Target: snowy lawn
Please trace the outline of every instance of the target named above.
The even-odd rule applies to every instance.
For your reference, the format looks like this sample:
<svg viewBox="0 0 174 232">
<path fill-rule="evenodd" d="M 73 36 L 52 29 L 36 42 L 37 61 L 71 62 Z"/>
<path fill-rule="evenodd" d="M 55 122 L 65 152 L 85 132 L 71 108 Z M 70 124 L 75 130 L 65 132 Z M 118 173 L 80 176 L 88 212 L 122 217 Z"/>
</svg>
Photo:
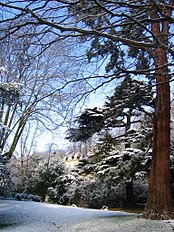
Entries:
<svg viewBox="0 0 174 232">
<path fill-rule="evenodd" d="M 0 230 L 4 231 L 13 232 L 47 232 L 49 231 L 53 232 L 57 231 L 64 232 L 100 232 L 139 232 L 172 232 L 174 227 L 172 225 L 172 221 L 154 221 L 142 219 L 138 219 L 136 214 L 132 214 L 123 212 L 108 211 L 102 210 L 97 210 L 77 208 L 64 206 L 33 202 L 19 201 L 8 201 L 0 200 Z"/>
</svg>

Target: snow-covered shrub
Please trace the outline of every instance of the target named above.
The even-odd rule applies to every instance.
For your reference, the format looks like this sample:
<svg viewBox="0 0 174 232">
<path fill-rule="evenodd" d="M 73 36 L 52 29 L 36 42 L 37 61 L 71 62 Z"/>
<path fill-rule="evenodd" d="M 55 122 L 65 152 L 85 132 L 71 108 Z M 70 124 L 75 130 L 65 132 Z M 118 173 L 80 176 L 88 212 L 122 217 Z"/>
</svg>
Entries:
<svg viewBox="0 0 174 232">
<path fill-rule="evenodd" d="M 70 199 L 70 203 L 82 207 L 100 208 L 102 204 L 101 202 L 102 194 L 102 190 L 99 186 L 101 187 L 101 183 L 94 181 L 96 180 L 91 180 L 86 178 L 86 179 L 79 180 L 78 184 Z M 100 189 L 100 191 L 98 190 Z"/>
<path fill-rule="evenodd" d="M 120 185 L 110 188 L 107 186 L 108 184 L 97 178 L 94 178 L 82 177 L 77 180 L 76 185 L 74 189 L 74 191 L 71 191 L 71 195 L 69 191 L 68 190 L 69 204 L 74 204 L 81 207 L 94 208 L 98 208 L 98 209 L 102 208 L 103 205 L 107 205 L 109 207 L 120 207 L 121 203 L 121 196 L 124 194 L 121 192 L 123 189 Z"/>
<path fill-rule="evenodd" d="M 25 200 L 36 200 L 35 195 L 41 197 L 43 201 L 45 200 L 51 202 L 64 204 L 69 203 L 66 196 L 66 192 L 70 184 L 75 180 L 74 176 L 69 174 L 69 172 L 66 168 L 64 163 L 62 159 L 60 159 L 53 154 L 51 155 L 40 155 L 38 154 L 30 156 L 26 162 L 27 163 L 23 163 L 23 170 L 21 167 L 21 160 L 13 156 L 10 163 L 10 167 L 13 173 L 13 179 L 15 183 L 16 189 L 18 193 L 17 197 Z"/>
<path fill-rule="evenodd" d="M 9 194 L 10 191 L 14 190 L 14 183 L 13 183 L 11 178 L 9 169 L 8 169 L 6 164 L 7 162 L 0 154 L 0 194 L 1 196 L 5 196 Z"/>
<path fill-rule="evenodd" d="M 35 171 L 33 178 L 33 184 L 32 193 L 41 196 L 44 202 L 46 195 L 48 200 L 53 202 L 60 203 L 60 199 L 61 197 L 66 191 L 68 179 L 66 179 L 67 171 L 63 162 L 63 161 L 58 158 L 54 156 L 50 157 L 46 157 L 48 158 L 40 161 Z"/>
<path fill-rule="evenodd" d="M 145 204 L 147 200 L 148 190 L 149 189 L 148 178 L 147 172 L 142 171 L 135 173 L 135 177 L 133 185 L 134 191 L 135 201 L 138 205 Z"/>
<path fill-rule="evenodd" d="M 16 192 L 21 193 L 33 194 L 33 184 L 35 176 L 36 171 L 40 162 L 48 158 L 44 155 L 34 154 L 22 160 L 22 165 L 21 162 L 21 157 L 18 157 L 14 156 L 11 158 L 9 163 L 8 166 L 11 171 L 11 175 L 14 183 L 15 183 Z"/>
<path fill-rule="evenodd" d="M 78 166 L 74 170 L 74 172 L 78 173 L 79 179 L 76 186 L 74 193 L 70 197 L 70 202 L 80 206 L 86 205 L 88 207 L 99 208 L 105 205 L 112 207 L 120 207 L 125 206 L 129 207 L 128 203 L 129 204 L 133 205 L 137 203 L 144 203 L 147 192 L 147 184 L 148 183 L 144 184 L 144 180 L 140 177 L 140 173 L 146 176 L 148 180 L 148 176 L 147 172 L 149 165 L 150 156 L 140 149 L 127 148 L 120 152 L 117 150 L 108 153 L 107 156 L 98 154 L 98 158 L 96 160 L 96 155 L 89 157 L 85 163 L 80 162 Z M 140 198 L 137 196 L 144 194 L 145 195 Z"/>
<path fill-rule="evenodd" d="M 37 202 L 41 202 L 42 201 L 41 197 L 40 197 L 36 195 L 28 194 L 21 193 L 18 193 L 14 194 L 14 199 L 21 201 L 22 200 L 33 201 Z"/>
<path fill-rule="evenodd" d="M 68 193 L 68 190 L 70 193 L 70 189 L 69 191 L 71 185 L 76 182 L 76 178 L 72 175 L 64 173 L 64 174 L 60 176 L 59 181 L 55 184 L 57 185 L 48 188 L 47 195 L 47 201 L 54 202 L 52 203 L 57 203 L 66 205 L 69 204 L 70 199 L 69 199 L 70 197 Z"/>
</svg>

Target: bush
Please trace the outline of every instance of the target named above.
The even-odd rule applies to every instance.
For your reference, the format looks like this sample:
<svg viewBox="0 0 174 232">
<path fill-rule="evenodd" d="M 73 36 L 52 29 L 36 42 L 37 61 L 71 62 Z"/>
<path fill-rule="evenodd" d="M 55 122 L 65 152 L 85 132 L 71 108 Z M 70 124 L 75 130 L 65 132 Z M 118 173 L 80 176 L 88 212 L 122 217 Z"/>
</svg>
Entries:
<svg viewBox="0 0 174 232">
<path fill-rule="evenodd" d="M 14 183 L 13 183 L 10 175 L 10 171 L 8 169 L 6 163 L 7 165 L 7 161 L 3 159 L 3 158 L 0 154 L 0 194 L 1 196 L 5 196 L 9 195 L 9 192 L 13 191 L 15 187 L 14 188 Z"/>
<path fill-rule="evenodd" d="M 121 198 L 123 194 L 121 186 L 118 186 L 110 188 L 102 181 L 98 179 L 94 179 L 84 178 L 85 179 L 80 179 L 76 185 L 74 192 L 71 191 L 71 195 L 70 193 L 69 196 L 70 204 L 74 204 L 80 207 L 94 208 L 98 208 L 98 209 L 102 208 L 103 205 L 107 205 L 109 207 L 120 207 L 122 200 Z"/>
<path fill-rule="evenodd" d="M 42 201 L 41 197 L 40 197 L 36 195 L 28 194 L 20 193 L 16 193 L 14 196 L 15 199 L 20 201 L 23 200 L 33 201 L 37 202 L 41 202 Z"/>
<path fill-rule="evenodd" d="M 52 202 L 55 203 L 60 203 L 61 197 L 66 191 L 66 185 L 65 176 L 67 175 L 67 171 L 63 162 L 63 161 L 58 158 L 53 156 L 49 160 L 47 159 L 39 162 L 38 166 L 35 170 L 35 173 L 32 180 L 33 184 L 32 192 L 34 195 L 38 195 L 41 196 L 41 197 L 44 202 L 47 195 L 47 200 Z"/>
</svg>

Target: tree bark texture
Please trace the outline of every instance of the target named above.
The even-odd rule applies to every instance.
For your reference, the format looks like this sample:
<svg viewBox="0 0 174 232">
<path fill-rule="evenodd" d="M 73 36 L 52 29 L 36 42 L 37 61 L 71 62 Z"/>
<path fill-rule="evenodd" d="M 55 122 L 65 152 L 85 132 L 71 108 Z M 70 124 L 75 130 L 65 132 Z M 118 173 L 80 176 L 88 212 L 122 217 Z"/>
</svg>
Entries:
<svg viewBox="0 0 174 232">
<path fill-rule="evenodd" d="M 143 215 L 144 218 L 155 219 L 165 219 L 174 218 L 172 196 L 170 179 L 171 181 L 170 172 L 170 89 L 169 80 L 168 61 L 167 52 L 162 45 L 167 43 L 168 35 L 168 21 L 163 21 L 161 25 L 158 21 L 152 24 L 152 30 L 154 35 L 158 41 L 158 46 L 155 52 L 154 57 L 156 69 L 156 100 L 154 122 L 153 143 L 152 162 L 151 167 L 150 180 L 149 193 L 147 203 Z M 158 17 L 157 13 L 153 13 L 150 18 L 154 19 Z"/>
</svg>

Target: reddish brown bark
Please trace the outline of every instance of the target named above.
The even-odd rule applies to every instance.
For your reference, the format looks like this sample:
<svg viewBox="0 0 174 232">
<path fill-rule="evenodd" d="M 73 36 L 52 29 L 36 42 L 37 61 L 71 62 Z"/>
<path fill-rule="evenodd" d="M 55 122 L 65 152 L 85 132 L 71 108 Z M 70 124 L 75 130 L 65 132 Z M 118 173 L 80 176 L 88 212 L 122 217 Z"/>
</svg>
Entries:
<svg viewBox="0 0 174 232">
<path fill-rule="evenodd" d="M 173 212 L 173 206 L 171 190 L 170 175 L 170 91 L 169 80 L 167 52 L 162 45 L 167 43 L 168 35 L 168 22 L 164 20 L 161 24 L 158 22 L 153 23 L 152 27 L 152 31 L 158 41 L 158 46 L 155 53 L 154 57 L 156 69 L 156 101 L 154 123 L 153 146 L 152 162 L 151 166 L 150 181 L 148 201 L 143 214 L 143 217 L 151 219 L 168 219 L 174 217 Z M 153 12 L 151 16 L 152 19 L 159 18 L 157 12 Z"/>
</svg>

